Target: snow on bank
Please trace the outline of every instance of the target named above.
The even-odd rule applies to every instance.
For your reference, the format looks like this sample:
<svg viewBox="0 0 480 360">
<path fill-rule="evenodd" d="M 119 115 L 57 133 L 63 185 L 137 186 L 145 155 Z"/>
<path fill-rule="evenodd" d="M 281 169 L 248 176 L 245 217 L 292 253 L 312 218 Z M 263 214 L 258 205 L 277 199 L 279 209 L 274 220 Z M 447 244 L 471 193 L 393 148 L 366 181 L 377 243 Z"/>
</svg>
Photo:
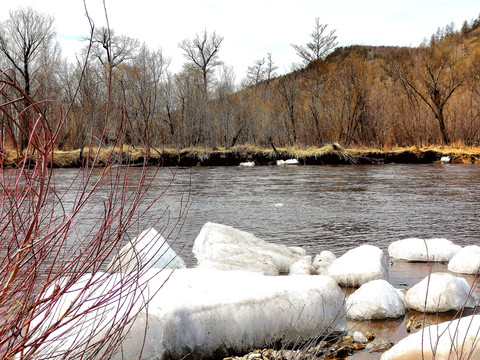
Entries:
<svg viewBox="0 0 480 360">
<path fill-rule="evenodd" d="M 280 166 L 287 165 L 298 165 L 300 164 L 298 160 L 296 159 L 288 159 L 286 160 L 277 160 L 276 164 Z"/>
</svg>

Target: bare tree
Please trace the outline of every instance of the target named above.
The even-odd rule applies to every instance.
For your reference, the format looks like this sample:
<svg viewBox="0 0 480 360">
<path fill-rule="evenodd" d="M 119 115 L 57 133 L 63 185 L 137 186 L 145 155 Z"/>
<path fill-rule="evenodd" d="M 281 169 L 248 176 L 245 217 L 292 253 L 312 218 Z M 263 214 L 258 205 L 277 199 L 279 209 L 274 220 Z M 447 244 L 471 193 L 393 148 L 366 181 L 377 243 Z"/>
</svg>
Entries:
<svg viewBox="0 0 480 360">
<path fill-rule="evenodd" d="M 214 32 L 209 36 L 205 29 L 202 35 L 197 34 L 195 39 L 191 40 L 184 40 L 177 45 L 184 51 L 184 56 L 199 69 L 202 75 L 204 93 L 207 94 L 208 86 L 208 78 L 214 67 L 215 67 L 223 63 L 218 58 L 218 53 L 224 38 Z"/>
<path fill-rule="evenodd" d="M 168 133 L 171 138 L 172 144 L 178 147 L 179 143 L 176 141 L 178 137 L 176 132 L 177 124 L 177 111 L 179 107 L 177 99 L 177 86 L 173 74 L 166 69 L 165 75 L 160 85 L 160 97 L 159 95 L 160 109 L 161 127 L 166 127 Z"/>
<path fill-rule="evenodd" d="M 0 52 L 6 59 L 10 66 L 12 66 L 20 77 L 21 84 L 26 95 L 30 96 L 32 92 L 32 82 L 42 65 L 40 58 L 43 51 L 50 48 L 55 36 L 55 32 L 53 24 L 54 20 L 52 16 L 41 14 L 30 8 L 22 8 L 10 12 L 9 18 L 0 25 L 3 31 L 0 30 Z M 20 139 L 20 150 L 24 149 L 27 143 L 26 135 L 29 130 L 25 128 L 26 122 L 21 126 Z M 27 110 L 29 104 L 25 104 Z"/>
<path fill-rule="evenodd" d="M 98 59 L 103 66 L 109 69 L 113 69 L 124 61 L 134 58 L 139 47 L 139 41 L 124 35 L 116 36 L 113 30 L 106 27 L 102 27 L 95 30 L 92 45 L 92 54 L 94 58 Z"/>
<path fill-rule="evenodd" d="M 201 73 L 195 68 L 193 64 L 186 63 L 180 73 L 176 74 L 175 80 L 178 96 L 178 111 L 180 120 L 183 145 L 188 146 L 196 146 L 202 144 L 211 143 L 210 121 L 208 104 L 205 100 L 205 96 L 203 86 L 204 85 Z"/>
<path fill-rule="evenodd" d="M 124 35 L 116 36 L 113 30 L 107 27 L 102 27 L 98 29 L 95 29 L 92 41 L 91 51 L 93 58 L 98 60 L 107 71 L 108 77 L 107 85 L 109 90 L 111 89 L 112 73 L 114 68 L 125 61 L 133 59 L 136 55 L 139 47 L 139 41 Z"/>
<path fill-rule="evenodd" d="M 267 55 L 267 61 L 265 71 L 265 78 L 267 85 L 269 84 L 271 80 L 277 76 L 276 70 L 279 68 L 274 64 L 273 58 L 272 60 L 272 55 L 273 54 L 269 53 Z"/>
<path fill-rule="evenodd" d="M 443 144 L 450 144 L 451 138 L 447 128 L 447 120 L 446 107 L 454 94 L 463 84 L 464 80 L 460 65 L 463 60 L 463 54 L 455 49 L 456 44 L 451 39 L 447 38 L 441 39 L 436 38 L 430 42 L 430 46 L 423 46 L 417 49 L 412 56 L 397 57 L 392 59 L 386 69 L 387 73 L 395 80 L 400 82 L 405 92 L 411 92 L 427 105 L 437 120 L 442 138 Z"/>
<path fill-rule="evenodd" d="M 248 83 L 256 86 L 264 81 L 268 85 L 273 78 L 277 76 L 276 71 L 278 67 L 274 65 L 271 52 L 267 54 L 267 59 L 263 58 L 255 61 L 253 66 L 248 67 L 247 75 Z"/>
<path fill-rule="evenodd" d="M 125 112 L 129 128 L 131 131 L 130 135 L 135 143 L 147 143 L 153 134 L 152 128 L 157 112 L 158 101 L 160 96 L 160 87 L 162 77 L 168 66 L 168 60 L 164 58 L 163 54 L 161 50 L 153 51 L 149 50 L 145 43 L 143 44 L 138 53 L 132 60 L 130 64 L 121 69 L 122 74 L 121 83 L 124 94 Z"/>
<path fill-rule="evenodd" d="M 297 142 L 297 126 L 296 122 L 297 106 L 299 94 L 299 90 L 296 79 L 295 75 L 287 75 L 279 78 L 279 84 L 278 91 L 281 96 L 282 106 L 284 109 L 283 118 L 284 116 L 285 128 L 287 133 L 286 136 L 290 145 L 295 145 Z"/>
<path fill-rule="evenodd" d="M 100 63 L 99 74 L 105 83 L 106 89 L 106 98 L 103 102 L 105 107 L 104 118 L 95 128 L 100 129 L 105 133 L 100 135 L 106 142 L 113 141 L 117 130 L 117 126 L 120 126 L 118 119 L 123 118 L 120 114 L 122 107 L 120 104 L 124 101 L 123 91 L 119 82 L 114 79 L 116 72 L 113 71 L 121 64 L 125 64 L 137 55 L 139 46 L 139 41 L 124 35 L 119 36 L 115 35 L 114 31 L 107 26 L 94 30 L 93 36 L 91 42 L 91 56 Z"/>
<path fill-rule="evenodd" d="M 253 66 L 248 66 L 247 76 L 249 83 L 256 86 L 264 80 L 265 72 L 265 58 L 261 58 L 263 59 L 257 60 L 255 61 Z"/>
<path fill-rule="evenodd" d="M 1 25 L 5 31 L 0 32 L 0 51 L 8 60 L 8 61 L 21 76 L 22 84 L 27 95 L 31 95 L 31 81 L 39 66 L 36 62 L 39 57 L 41 52 L 48 47 L 53 42 L 55 35 L 55 31 L 53 25 L 54 19 L 52 16 L 41 14 L 30 8 L 22 8 L 10 12 L 10 17 Z"/>
<path fill-rule="evenodd" d="M 311 35 L 311 42 L 307 43 L 306 46 L 300 45 L 291 44 L 303 61 L 306 66 L 310 63 L 319 59 L 324 59 L 328 54 L 332 50 L 336 47 L 337 43 L 336 41 L 337 37 L 335 34 L 336 30 L 332 30 L 327 34 L 325 31 L 328 25 L 320 23 L 319 18 L 315 18 L 315 27 Z"/>
</svg>

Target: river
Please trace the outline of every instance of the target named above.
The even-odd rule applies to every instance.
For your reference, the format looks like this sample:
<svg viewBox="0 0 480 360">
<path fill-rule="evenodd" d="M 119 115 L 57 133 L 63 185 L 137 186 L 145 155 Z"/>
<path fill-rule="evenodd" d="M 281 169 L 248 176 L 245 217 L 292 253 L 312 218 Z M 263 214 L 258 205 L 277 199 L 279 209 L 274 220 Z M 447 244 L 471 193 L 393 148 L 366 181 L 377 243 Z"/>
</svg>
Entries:
<svg viewBox="0 0 480 360">
<path fill-rule="evenodd" d="M 350 249 L 363 244 L 377 245 L 388 254 L 387 249 L 391 242 L 410 237 L 433 238 L 446 238 L 462 246 L 479 244 L 480 184 L 480 167 L 475 165 L 431 164 L 427 165 L 361 165 L 339 166 L 295 166 L 219 167 L 167 168 L 161 169 L 152 183 L 145 203 L 167 190 L 141 220 L 141 227 L 153 226 L 160 231 L 164 225 L 167 232 L 171 230 L 180 210 L 187 204 L 189 211 L 168 241 L 190 267 L 197 263 L 191 251 L 196 236 L 206 222 L 217 222 L 250 232 L 267 241 L 305 248 L 313 256 L 324 250 L 333 251 L 338 257 Z M 410 263 L 394 260 L 389 262 L 389 280 L 397 288 L 409 288 L 428 274 L 429 268 L 423 263 Z M 404 318 L 391 320 L 354 324 L 360 331 L 373 331 L 381 339 L 397 341 L 406 336 L 405 321 L 412 314 L 411 310 Z M 71 201 L 75 192 L 67 187 L 74 179 L 79 170 L 55 169 L 57 189 L 60 193 L 65 192 L 64 203 Z M 77 231 L 87 233 L 102 214 L 102 206 L 91 206 Z M 379 359 L 381 353 L 360 352 L 352 359 Z M 142 169 L 132 168 L 133 187 Z M 432 271 L 446 271 L 446 264 L 435 264 Z M 99 192 L 94 202 L 106 196 L 104 192 Z M 155 169 L 149 169 L 147 179 L 152 177 Z M 474 277 L 465 276 L 471 283 Z"/>
<path fill-rule="evenodd" d="M 475 165 L 352 165 L 348 166 L 294 166 L 220 167 L 166 168 L 160 170 L 151 186 L 145 202 L 169 188 L 142 219 L 142 226 L 154 225 L 159 230 L 168 220 L 169 229 L 188 197 L 188 213 L 173 245 L 190 266 L 194 266 L 196 262 L 191 252 L 193 243 L 203 224 L 213 222 L 229 225 L 252 233 L 266 241 L 304 247 L 312 256 L 324 250 L 333 251 L 337 256 L 354 247 L 364 244 L 375 245 L 386 251 L 390 242 L 410 237 L 432 238 L 443 237 L 463 246 L 479 243 L 480 187 L 480 167 Z M 57 188 L 64 191 L 79 171 L 74 169 L 56 170 Z M 102 207 L 89 208 L 87 217 L 82 223 L 87 229 L 91 229 L 91 223 L 101 215 Z M 139 176 L 141 169 L 132 169 L 134 179 Z M 98 196 L 105 196 L 101 191 Z"/>
</svg>

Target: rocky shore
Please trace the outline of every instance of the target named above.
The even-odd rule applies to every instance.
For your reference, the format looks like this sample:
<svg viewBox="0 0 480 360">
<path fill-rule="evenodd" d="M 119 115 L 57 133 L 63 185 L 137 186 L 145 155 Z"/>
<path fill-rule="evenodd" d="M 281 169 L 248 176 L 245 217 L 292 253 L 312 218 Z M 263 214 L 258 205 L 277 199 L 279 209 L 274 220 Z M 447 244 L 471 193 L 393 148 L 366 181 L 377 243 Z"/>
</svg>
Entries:
<svg viewBox="0 0 480 360">
<path fill-rule="evenodd" d="M 281 350 L 273 349 L 256 349 L 243 356 L 228 357 L 223 360 L 286 360 L 290 359 L 303 360 L 326 359 L 343 359 L 356 353 L 362 350 L 368 350 L 371 352 L 383 352 L 391 347 L 394 343 L 384 343 L 376 344 L 372 342 L 375 338 L 375 335 L 368 332 L 364 334 L 356 332 L 351 335 L 336 337 L 332 337 L 319 342 L 319 343 L 302 347 L 298 349 L 285 349 Z"/>
</svg>

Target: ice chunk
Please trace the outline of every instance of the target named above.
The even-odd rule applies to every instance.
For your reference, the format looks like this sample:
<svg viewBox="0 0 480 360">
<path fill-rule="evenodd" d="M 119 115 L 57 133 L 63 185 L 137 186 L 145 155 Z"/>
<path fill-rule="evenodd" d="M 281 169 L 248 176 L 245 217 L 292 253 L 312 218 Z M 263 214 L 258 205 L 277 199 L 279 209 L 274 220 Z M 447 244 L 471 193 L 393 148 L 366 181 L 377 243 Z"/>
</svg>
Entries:
<svg viewBox="0 0 480 360">
<path fill-rule="evenodd" d="M 255 166 L 255 162 L 253 161 L 249 161 L 247 162 L 241 162 L 239 165 L 239 166 L 244 167 L 251 167 Z"/>
<path fill-rule="evenodd" d="M 311 256 L 305 256 L 304 258 L 299 260 L 293 264 L 290 268 L 289 276 L 290 275 L 313 275 L 317 274 L 316 270 L 312 265 L 312 261 Z"/>
<path fill-rule="evenodd" d="M 472 290 L 468 282 L 463 278 L 454 276 L 448 273 L 439 272 L 431 274 L 407 291 L 405 298 L 407 308 L 416 310 L 422 312 L 424 311 L 432 313 L 437 312 L 444 312 L 452 310 L 459 310 L 463 307 L 474 307 L 478 301 L 478 297 Z"/>
<path fill-rule="evenodd" d="M 351 319 L 363 321 L 364 320 L 395 318 L 405 315 L 405 310 L 404 295 L 400 290 L 396 289 L 386 280 L 379 279 L 371 281 L 363 285 L 347 298 L 346 302 L 347 312 L 347 317 Z"/>
<path fill-rule="evenodd" d="M 302 258 L 303 256 L 296 251 L 291 249 L 284 245 L 271 244 L 254 236 L 253 234 L 236 229 L 230 226 L 208 222 L 203 226 L 194 243 L 193 252 L 200 266 L 203 261 L 208 260 L 212 263 L 218 260 L 223 263 L 228 262 L 231 257 L 235 257 L 237 264 L 236 268 L 241 267 L 240 263 L 242 256 L 245 260 L 244 269 L 250 271 L 256 271 L 260 270 L 248 258 L 258 258 L 258 256 L 271 259 L 280 274 L 288 274 L 290 270 L 291 265 Z"/>
<path fill-rule="evenodd" d="M 360 343 L 365 344 L 369 341 L 368 340 L 365 335 L 358 331 L 355 331 L 353 335 L 353 337 L 354 341 Z"/>
<path fill-rule="evenodd" d="M 104 338 L 107 332 L 112 336 L 129 319 L 140 310 L 145 301 L 147 285 L 138 276 L 137 272 L 117 273 L 112 274 L 99 272 L 94 275 L 88 274 L 83 276 L 73 284 L 69 284 L 70 280 L 67 276 L 60 279 L 49 288 L 43 298 L 47 299 L 59 289 L 67 291 L 56 301 L 47 306 L 40 306 L 35 309 L 33 320 L 30 326 L 33 336 L 32 343 L 42 338 L 38 349 L 27 349 L 26 353 L 36 351 L 31 358 L 36 359 L 67 358 L 92 358 L 101 358 L 88 353 L 87 351 L 95 351 L 95 347 L 87 350 L 88 346 Z M 150 271 L 161 272 L 160 281 L 166 281 L 172 270 L 163 270 L 155 269 Z M 121 335 L 121 331 L 117 335 Z"/>
<path fill-rule="evenodd" d="M 389 245 L 388 250 L 390 256 L 398 259 L 402 259 L 410 261 L 435 261 L 440 262 L 449 261 L 455 254 L 461 250 L 461 246 L 455 244 L 449 240 L 442 238 L 423 239 L 417 238 L 409 238 L 403 240 L 395 241 Z"/>
<path fill-rule="evenodd" d="M 162 329 L 161 336 L 158 330 L 154 335 L 147 332 L 146 357 L 154 353 L 165 353 L 174 358 L 180 358 L 189 353 L 195 358 L 207 358 L 221 355 L 225 356 L 235 352 L 244 353 L 252 348 L 264 347 L 286 337 L 285 341 L 312 338 L 325 331 L 338 330 L 345 328 L 343 297 L 341 290 L 331 279 L 323 276 L 289 277 L 269 277 L 247 272 L 233 272 L 209 271 L 198 269 L 175 270 L 173 275 L 149 306 L 149 329 Z M 144 330 L 144 324 L 140 324 L 128 339 L 131 345 L 125 344 L 124 349 L 139 348 L 138 337 Z M 135 353 L 131 353 L 125 358 L 134 358 Z"/>
<path fill-rule="evenodd" d="M 163 236 L 158 233 L 153 227 L 144 231 L 138 236 L 122 248 L 119 253 L 115 256 L 106 268 L 108 272 L 125 272 L 146 268 L 166 268 L 170 269 L 185 268 L 186 266 L 183 260 L 170 246 Z"/>
<path fill-rule="evenodd" d="M 478 333 L 480 326 L 480 315 L 473 315 L 451 321 L 429 326 L 424 329 L 408 336 L 400 341 L 382 355 L 381 360 L 429 359 L 480 359 L 480 347 L 478 343 L 479 337 Z"/>
<path fill-rule="evenodd" d="M 214 259 L 206 259 L 199 263 L 198 268 L 234 271 L 236 270 L 241 271 L 247 271 L 260 273 L 260 274 L 272 276 L 279 275 L 278 269 L 269 256 L 264 256 L 260 254 L 250 254 L 247 258 L 242 254 L 238 255 L 232 255 L 227 257 Z"/>
<path fill-rule="evenodd" d="M 112 359 L 129 359 L 138 358 L 143 345 L 142 359 L 180 359 L 187 355 L 197 359 L 225 356 L 234 353 L 244 353 L 253 348 L 263 348 L 279 340 L 299 343 L 325 332 L 344 331 L 346 326 L 343 293 L 333 279 L 324 276 L 284 277 L 272 277 L 248 272 L 207 270 L 195 268 L 165 271 L 149 270 L 139 280 L 147 279 L 148 287 L 136 295 L 141 299 L 133 304 L 140 312 L 133 322 L 131 328 L 122 345 L 121 353 L 117 353 Z M 104 312 L 92 314 L 89 322 L 85 321 L 80 333 L 72 334 L 71 339 L 79 344 L 93 331 L 97 331 L 99 336 L 104 335 L 101 325 L 115 321 L 118 311 L 116 302 L 108 302 L 108 307 Z M 53 357 L 67 350 L 68 343 L 64 342 L 66 334 L 52 334 L 44 343 L 40 351 L 43 355 Z M 97 289 L 119 286 L 121 273 L 105 274 L 112 279 Z M 123 301 L 128 307 L 135 292 L 127 289 Z M 64 309 L 78 294 L 73 290 L 62 303 Z M 141 309 L 143 297 L 148 294 L 153 295 L 147 308 Z M 50 313 L 53 322 L 59 319 L 60 312 Z M 94 291 L 89 298 L 95 298 L 99 295 Z"/>
<path fill-rule="evenodd" d="M 455 255 L 450 261 L 448 265 L 448 270 L 452 272 L 458 273 L 469 274 L 475 274 L 480 273 L 480 247 L 476 245 L 466 246 Z"/>
<path fill-rule="evenodd" d="M 322 251 L 320 254 L 316 255 L 314 259 L 312 264 L 317 271 L 320 272 L 329 265 L 336 259 L 336 256 L 330 251 Z"/>
<path fill-rule="evenodd" d="M 306 256 L 306 250 L 304 248 L 297 246 L 289 246 L 288 248 L 294 252 L 301 256 Z"/>
<path fill-rule="evenodd" d="M 332 262 L 322 273 L 331 277 L 340 285 L 345 286 L 352 286 L 357 287 L 372 280 L 381 279 L 388 279 L 388 273 L 385 255 L 381 249 L 375 246 L 369 245 L 364 245 L 350 250 L 343 255 Z"/>
</svg>

